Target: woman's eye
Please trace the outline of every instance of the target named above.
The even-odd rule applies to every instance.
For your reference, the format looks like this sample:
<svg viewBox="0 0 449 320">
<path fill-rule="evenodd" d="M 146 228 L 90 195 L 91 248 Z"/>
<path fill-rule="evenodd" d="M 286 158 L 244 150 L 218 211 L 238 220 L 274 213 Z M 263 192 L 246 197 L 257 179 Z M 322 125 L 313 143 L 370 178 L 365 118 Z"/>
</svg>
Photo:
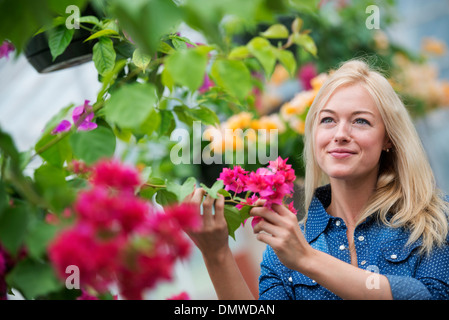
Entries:
<svg viewBox="0 0 449 320">
<path fill-rule="evenodd" d="M 334 120 L 330 117 L 326 117 L 321 119 L 320 123 L 332 123 L 333 121 Z"/>
<path fill-rule="evenodd" d="M 354 122 L 354 123 L 359 124 L 365 124 L 370 125 L 370 122 L 368 120 L 361 118 L 357 118 Z"/>
</svg>

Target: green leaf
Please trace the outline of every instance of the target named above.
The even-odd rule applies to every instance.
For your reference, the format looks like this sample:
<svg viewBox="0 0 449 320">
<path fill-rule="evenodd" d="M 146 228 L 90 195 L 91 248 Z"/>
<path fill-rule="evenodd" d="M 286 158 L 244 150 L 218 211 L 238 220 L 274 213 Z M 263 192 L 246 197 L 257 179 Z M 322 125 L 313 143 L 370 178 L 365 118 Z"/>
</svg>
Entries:
<svg viewBox="0 0 449 320">
<path fill-rule="evenodd" d="M 228 56 L 229 59 L 244 59 L 250 56 L 250 52 L 247 47 L 248 46 L 239 46 L 232 49 Z"/>
<path fill-rule="evenodd" d="M 172 192 L 168 191 L 164 189 L 161 189 L 157 191 L 156 198 L 156 202 L 163 206 L 169 205 L 177 202 L 178 201 L 178 197 Z"/>
<path fill-rule="evenodd" d="M 18 251 L 22 244 L 27 230 L 29 220 L 28 219 L 28 212 L 30 209 L 27 205 L 23 204 L 16 204 L 15 207 L 10 207 L 5 210 L 4 211 L 0 218 L 0 242 L 6 249 L 10 254 L 15 255 Z"/>
<path fill-rule="evenodd" d="M 254 37 L 247 45 L 248 49 L 253 56 L 259 61 L 263 68 L 267 77 L 270 77 L 274 69 L 276 61 L 275 49 L 268 40 L 260 37 Z"/>
<path fill-rule="evenodd" d="M 148 55 L 141 52 L 141 50 L 137 49 L 133 52 L 132 60 L 134 64 L 145 72 L 145 70 L 148 66 L 151 60 L 151 57 Z"/>
<path fill-rule="evenodd" d="M 88 164 L 92 164 L 102 158 L 108 158 L 114 155 L 116 144 L 116 138 L 112 130 L 103 126 L 98 126 L 97 128 L 91 131 L 84 132 L 82 131 L 74 133 L 70 138 L 70 145 L 72 146 L 73 154 L 78 158 L 85 161 Z"/>
<path fill-rule="evenodd" d="M 246 205 L 247 206 L 243 206 L 239 211 L 240 213 L 240 217 L 243 224 L 250 216 L 249 214 L 250 210 L 254 207 L 250 206 Z"/>
<path fill-rule="evenodd" d="M 174 82 L 182 86 L 186 86 L 193 91 L 197 90 L 203 83 L 208 59 L 208 51 L 200 47 L 177 51 L 176 51 L 165 60 L 165 66 Z"/>
<path fill-rule="evenodd" d="M 79 20 L 80 23 L 84 23 L 93 24 L 98 26 L 100 23 L 97 17 L 95 16 L 81 16 Z"/>
<path fill-rule="evenodd" d="M 281 39 L 288 38 L 289 34 L 289 32 L 287 28 L 282 24 L 275 24 L 271 26 L 267 29 L 267 30 L 261 33 L 261 37 L 262 36 L 266 38 L 270 38 Z"/>
<path fill-rule="evenodd" d="M 39 154 L 44 160 L 53 165 L 58 167 L 62 167 L 65 161 L 70 159 L 72 155 L 72 150 L 70 145 L 68 136 L 66 136 L 46 150 Z M 41 148 L 49 143 L 57 137 L 48 133 L 43 135 L 43 137 L 36 143 L 35 150 L 37 151 Z"/>
<path fill-rule="evenodd" d="M 48 244 L 49 244 L 56 234 L 58 229 L 56 226 L 48 224 L 38 219 L 31 227 L 28 233 L 25 238 L 25 243 L 29 256 L 35 259 L 41 259 L 46 253 Z"/>
<path fill-rule="evenodd" d="M 237 208 L 231 205 L 225 205 L 224 210 L 224 215 L 227 223 L 228 231 L 229 236 L 231 236 L 235 241 L 235 231 L 241 226 L 242 222 L 239 211 Z"/>
<path fill-rule="evenodd" d="M 37 188 L 51 206 L 51 210 L 56 213 L 61 212 L 66 208 L 71 205 L 75 198 L 74 191 L 67 186 L 65 179 L 66 175 L 64 169 L 56 167 L 50 164 L 44 164 L 34 171 L 34 177 Z"/>
<path fill-rule="evenodd" d="M 117 0 L 112 1 L 108 9 L 118 20 L 120 25 L 127 33 L 142 51 L 152 56 L 156 51 L 162 35 L 169 33 L 171 29 L 176 28 L 176 26 L 181 20 L 183 12 L 182 6 L 176 5 L 174 1 L 160 0 L 142 1 Z"/>
<path fill-rule="evenodd" d="M 196 179 L 192 177 L 190 177 L 181 185 L 171 181 L 167 182 L 166 187 L 167 191 L 172 193 L 177 197 L 177 201 L 182 202 L 186 196 L 193 192 L 196 183 Z"/>
<path fill-rule="evenodd" d="M 201 105 L 194 108 L 189 108 L 189 113 L 194 117 L 202 122 L 202 124 L 209 125 L 214 125 L 219 123 L 220 122 L 218 117 L 215 112 L 205 106 Z"/>
<path fill-rule="evenodd" d="M 140 129 L 141 126 L 150 114 L 157 102 L 156 91 L 154 85 L 147 83 L 134 83 L 121 87 L 112 93 L 110 99 L 106 100 L 104 111 L 108 120 L 122 128 L 133 129 Z"/>
<path fill-rule="evenodd" d="M 102 37 L 104 37 L 112 35 L 116 36 L 120 35 L 117 32 L 117 31 L 110 29 L 103 29 L 105 30 L 101 30 L 97 32 L 96 32 L 90 36 L 85 40 L 83 41 L 85 42 Z"/>
<path fill-rule="evenodd" d="M 317 48 L 313 39 L 307 34 L 292 34 L 293 37 L 292 40 L 295 44 L 299 45 L 305 49 L 308 52 L 315 56 L 317 55 Z"/>
<path fill-rule="evenodd" d="M 116 57 L 116 53 L 114 49 L 112 40 L 106 37 L 100 37 L 97 43 L 93 46 L 93 60 L 96 68 L 100 75 L 104 75 L 110 71 L 114 70 L 115 61 Z"/>
<path fill-rule="evenodd" d="M 53 61 L 60 55 L 64 52 L 72 40 L 74 33 L 74 29 L 68 29 L 65 25 L 61 25 L 50 31 L 48 42 Z"/>
<path fill-rule="evenodd" d="M 296 60 L 294 55 L 291 51 L 278 49 L 280 50 L 275 51 L 278 59 L 288 72 L 291 77 L 294 77 L 295 75 L 297 65 Z"/>
<path fill-rule="evenodd" d="M 47 263 L 26 258 L 18 263 L 12 271 L 7 275 L 6 280 L 10 286 L 18 289 L 23 295 L 25 299 L 33 299 L 58 290 L 62 287 L 62 284 L 56 276 L 54 271 L 51 266 Z"/>
<path fill-rule="evenodd" d="M 218 59 L 212 64 L 211 71 L 211 75 L 217 85 L 221 87 L 230 94 L 236 97 L 241 100 L 245 98 L 252 88 L 252 84 L 251 75 L 248 69 L 245 64 L 241 61 L 235 60 L 228 60 Z"/>
<path fill-rule="evenodd" d="M 200 186 L 212 197 L 216 199 L 218 199 L 218 197 L 217 192 L 218 194 L 220 190 L 223 190 L 223 185 L 224 185 L 222 180 L 218 180 L 211 186 L 213 187 L 209 188 L 207 186 L 202 183 L 200 183 Z"/>
</svg>

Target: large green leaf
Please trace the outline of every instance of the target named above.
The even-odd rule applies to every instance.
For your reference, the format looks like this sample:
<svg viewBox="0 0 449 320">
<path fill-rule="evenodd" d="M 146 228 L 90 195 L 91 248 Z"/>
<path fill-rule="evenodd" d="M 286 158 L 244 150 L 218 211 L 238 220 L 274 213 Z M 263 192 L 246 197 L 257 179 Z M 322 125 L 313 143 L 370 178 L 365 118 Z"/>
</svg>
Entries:
<svg viewBox="0 0 449 320">
<path fill-rule="evenodd" d="M 54 144 L 43 152 L 39 154 L 44 160 L 53 165 L 58 167 L 62 167 L 65 161 L 71 158 L 72 152 L 68 137 L 61 138 L 61 140 Z M 37 151 L 44 146 L 56 139 L 56 136 L 49 134 L 51 133 L 45 133 L 42 137 L 35 145 L 35 150 Z"/>
<path fill-rule="evenodd" d="M 50 205 L 53 212 L 62 212 L 66 208 L 71 205 L 75 198 L 74 191 L 67 186 L 65 179 L 66 175 L 64 169 L 56 167 L 50 164 L 44 164 L 34 171 L 34 176 L 37 188 Z"/>
<path fill-rule="evenodd" d="M 6 280 L 9 285 L 20 290 L 20 291 L 26 299 L 33 299 L 55 291 L 61 289 L 62 283 L 58 280 L 52 267 L 47 263 L 26 258 L 18 263 L 12 271 L 7 275 Z"/>
<path fill-rule="evenodd" d="M 104 111 L 108 120 L 122 128 L 135 129 L 140 129 L 140 127 L 150 114 L 154 107 L 157 101 L 156 90 L 153 84 L 134 83 L 129 85 L 123 86 L 116 91 L 112 93 L 110 99 L 106 101 L 106 103 Z"/>
<path fill-rule="evenodd" d="M 227 223 L 228 231 L 229 235 L 235 240 L 235 231 L 241 226 L 242 222 L 242 220 L 238 209 L 232 205 L 225 205 L 224 210 L 224 215 Z"/>
<path fill-rule="evenodd" d="M 171 77 L 177 84 L 188 87 L 191 91 L 197 90 L 202 85 L 207 64 L 208 56 L 207 58 L 208 50 L 204 50 L 206 48 L 201 46 L 196 48 L 177 51 L 168 57 L 166 60 L 165 66 Z"/>
<path fill-rule="evenodd" d="M 28 219 L 28 212 L 30 208 L 24 204 L 18 203 L 13 207 L 8 207 L 3 213 L 0 218 L 0 243 L 6 248 L 8 252 L 14 255 L 17 253 L 23 242 L 27 229 L 29 220 Z"/>
<path fill-rule="evenodd" d="M 121 26 L 143 52 L 151 56 L 156 52 L 161 36 L 169 32 L 181 21 L 182 13 L 180 6 L 178 6 L 171 0 L 141 0 L 137 1 L 121 0 L 111 0 L 109 10 L 117 18 Z"/>
<path fill-rule="evenodd" d="M 36 220 L 32 225 L 28 233 L 25 238 L 25 243 L 29 256 L 35 259 L 41 259 L 46 253 L 48 244 L 49 244 L 56 234 L 58 229 L 56 226 L 48 224 L 40 220 Z"/>
<path fill-rule="evenodd" d="M 93 50 L 93 56 L 92 58 L 94 62 L 96 68 L 100 75 L 104 75 L 109 72 L 113 70 L 115 64 L 116 54 L 113 44 L 112 39 L 105 37 L 98 38 L 98 42 L 94 45 Z"/>
<path fill-rule="evenodd" d="M 252 84 L 251 75 L 248 69 L 245 64 L 241 61 L 235 60 L 230 60 L 218 59 L 212 64 L 211 71 L 211 75 L 217 85 L 221 87 L 232 95 L 242 100 L 244 99 L 252 88 Z"/>
<path fill-rule="evenodd" d="M 111 129 L 100 125 L 99 127 L 91 131 L 82 131 L 74 133 L 70 138 L 70 145 L 72 146 L 73 154 L 78 158 L 85 161 L 87 164 L 91 164 L 102 158 L 108 158 L 114 155 L 116 144 L 116 138 Z"/>
<path fill-rule="evenodd" d="M 266 39 L 261 37 L 254 37 L 247 45 L 248 49 L 251 54 L 259 61 L 263 68 L 267 77 L 270 77 L 274 69 L 276 61 L 275 48 L 271 46 L 270 42 Z"/>
<path fill-rule="evenodd" d="M 182 202 L 186 196 L 193 192 L 196 183 L 196 179 L 192 177 L 190 177 L 181 185 L 180 185 L 174 182 L 170 181 L 167 182 L 167 188 L 166 190 L 176 195 L 179 202 Z"/>
<path fill-rule="evenodd" d="M 69 29 L 64 25 L 60 25 L 54 29 L 49 31 L 50 33 L 48 41 L 49 46 L 53 59 L 54 60 L 65 51 L 68 46 L 72 40 L 74 33 L 75 29 Z"/>
</svg>

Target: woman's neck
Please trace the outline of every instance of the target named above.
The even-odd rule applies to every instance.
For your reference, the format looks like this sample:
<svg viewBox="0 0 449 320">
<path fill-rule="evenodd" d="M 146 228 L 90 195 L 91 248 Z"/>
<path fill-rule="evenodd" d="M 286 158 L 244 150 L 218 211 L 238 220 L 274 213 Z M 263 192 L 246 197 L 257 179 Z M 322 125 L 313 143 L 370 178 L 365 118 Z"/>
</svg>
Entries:
<svg viewBox="0 0 449 320">
<path fill-rule="evenodd" d="M 331 179 L 331 203 L 327 209 L 328 213 L 333 216 L 342 218 L 345 222 L 347 226 L 355 227 L 355 225 L 359 219 L 363 209 L 374 191 L 375 183 L 372 179 L 367 179 L 356 181 L 350 181 L 335 179 Z"/>
</svg>

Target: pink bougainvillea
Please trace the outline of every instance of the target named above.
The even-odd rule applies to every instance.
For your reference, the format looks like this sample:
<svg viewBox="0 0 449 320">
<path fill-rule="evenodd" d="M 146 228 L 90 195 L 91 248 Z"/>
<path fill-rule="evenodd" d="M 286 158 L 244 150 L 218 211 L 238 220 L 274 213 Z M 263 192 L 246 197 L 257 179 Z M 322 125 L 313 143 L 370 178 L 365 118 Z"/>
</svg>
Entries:
<svg viewBox="0 0 449 320">
<path fill-rule="evenodd" d="M 121 295 L 127 299 L 142 299 L 145 291 L 153 288 L 158 282 L 172 279 L 174 263 L 179 259 L 187 258 L 191 251 L 191 244 L 184 235 L 183 230 L 198 227 L 200 222 L 200 216 L 198 208 L 188 204 L 172 205 L 163 210 L 158 210 L 136 195 L 135 190 L 140 184 L 139 172 L 114 160 L 102 160 L 91 168 L 90 188 L 79 193 L 73 207 L 76 215 L 75 224 L 61 232 L 49 246 L 49 257 L 59 276 L 63 279 L 67 278 L 66 270 L 67 266 L 74 265 L 80 269 L 80 282 L 83 289 L 100 293 L 104 293 L 113 282 L 117 283 Z"/>
</svg>

